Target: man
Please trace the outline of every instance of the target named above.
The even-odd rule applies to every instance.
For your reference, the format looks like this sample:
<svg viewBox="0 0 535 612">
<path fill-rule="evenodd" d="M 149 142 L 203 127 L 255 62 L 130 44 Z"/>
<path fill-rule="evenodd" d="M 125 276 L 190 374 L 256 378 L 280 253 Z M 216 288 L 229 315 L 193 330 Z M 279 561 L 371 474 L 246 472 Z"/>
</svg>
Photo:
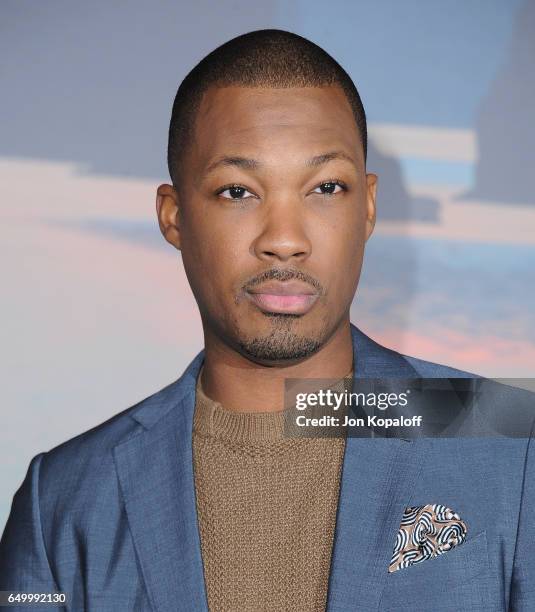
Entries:
<svg viewBox="0 0 535 612">
<path fill-rule="evenodd" d="M 350 323 L 349 312 L 360 274 L 365 244 L 374 229 L 377 176 L 366 173 L 366 119 L 359 96 L 348 74 L 322 49 L 293 33 L 263 29 L 237 37 L 206 56 L 183 81 L 175 98 L 169 134 L 168 161 L 172 184 L 158 187 L 156 205 L 161 234 L 179 251 L 202 318 L 205 346 L 178 380 L 137 405 L 52 450 L 35 456 L 15 498 L 0 549 L 0 590 L 67 593 L 69 610 L 247 611 L 470 610 L 535 609 L 534 448 L 527 438 L 425 440 L 285 437 L 282 422 L 285 379 L 471 377 L 467 373 L 399 354 L 376 343 Z M 434 507 L 447 507 L 447 518 L 467 531 L 457 546 L 439 556 L 392 571 L 391 560 L 406 509 Z"/>
</svg>

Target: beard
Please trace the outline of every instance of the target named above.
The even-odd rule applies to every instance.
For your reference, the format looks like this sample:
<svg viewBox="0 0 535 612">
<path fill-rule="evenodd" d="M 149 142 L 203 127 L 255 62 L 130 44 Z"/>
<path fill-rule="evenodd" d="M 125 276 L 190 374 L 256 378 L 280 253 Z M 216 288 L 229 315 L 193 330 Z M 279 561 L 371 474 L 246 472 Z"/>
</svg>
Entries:
<svg viewBox="0 0 535 612">
<path fill-rule="evenodd" d="M 298 334 L 294 330 L 294 324 L 301 315 L 274 313 L 263 313 L 271 319 L 271 329 L 266 335 L 244 338 L 240 333 L 238 343 L 242 352 L 253 361 L 264 362 L 289 362 L 304 359 L 315 353 L 323 345 L 321 332 L 314 336 Z"/>
</svg>

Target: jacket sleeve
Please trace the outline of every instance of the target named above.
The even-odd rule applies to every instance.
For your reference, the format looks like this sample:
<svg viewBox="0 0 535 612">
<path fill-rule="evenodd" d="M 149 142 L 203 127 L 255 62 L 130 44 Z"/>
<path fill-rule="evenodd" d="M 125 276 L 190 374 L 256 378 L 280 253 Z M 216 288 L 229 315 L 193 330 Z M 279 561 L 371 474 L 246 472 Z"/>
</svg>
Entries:
<svg viewBox="0 0 535 612">
<path fill-rule="evenodd" d="M 41 463 L 44 453 L 40 453 L 32 459 L 25 477 L 20 487 L 14 495 L 10 513 L 0 543 L 0 591 L 16 591 L 49 593 L 58 591 L 47 557 L 42 533 L 39 496 L 39 476 Z"/>
<path fill-rule="evenodd" d="M 534 431 L 532 430 L 527 446 L 523 485 L 514 561 L 511 587 L 510 612 L 531 612 L 535 610 L 535 448 Z"/>
</svg>

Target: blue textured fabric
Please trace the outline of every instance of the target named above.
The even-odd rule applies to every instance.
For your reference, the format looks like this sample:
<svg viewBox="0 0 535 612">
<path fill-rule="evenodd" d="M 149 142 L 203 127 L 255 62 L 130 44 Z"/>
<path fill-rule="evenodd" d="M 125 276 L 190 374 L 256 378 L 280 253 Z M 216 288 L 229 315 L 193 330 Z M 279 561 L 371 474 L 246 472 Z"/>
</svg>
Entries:
<svg viewBox="0 0 535 612">
<path fill-rule="evenodd" d="M 192 426 L 196 379 L 205 355 L 201 351 L 176 382 L 96 427 L 32 459 L 26 477 L 14 497 L 10 515 L 0 543 L 0 590 L 47 592 L 62 590 L 69 598 L 68 610 L 190 612 L 208 611 L 195 505 L 192 457 Z M 328 612 L 370 611 L 454 611 L 535 610 L 535 451 L 531 438 L 492 438 L 448 439 L 348 439 L 344 459 L 327 606 Z M 405 507 L 440 502 L 458 513 L 469 526 L 465 542 L 441 556 L 393 573 L 387 573 L 394 542 Z M 356 377 L 452 378 L 476 376 L 452 368 L 408 357 L 379 345 L 352 325 Z"/>
</svg>

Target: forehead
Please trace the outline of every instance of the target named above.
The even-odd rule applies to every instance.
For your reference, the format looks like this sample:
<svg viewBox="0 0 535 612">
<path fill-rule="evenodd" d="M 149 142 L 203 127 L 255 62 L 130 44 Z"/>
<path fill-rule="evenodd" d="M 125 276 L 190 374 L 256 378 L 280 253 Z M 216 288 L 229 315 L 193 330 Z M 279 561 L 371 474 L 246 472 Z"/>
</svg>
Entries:
<svg viewBox="0 0 535 612">
<path fill-rule="evenodd" d="M 196 118 L 193 154 L 201 165 L 208 163 L 214 157 L 221 154 L 254 153 L 265 158 L 281 159 L 293 155 L 308 157 L 328 149 L 344 150 L 357 158 L 362 154 L 361 140 L 351 107 L 342 89 L 337 86 L 313 87 L 263 88 L 234 86 L 221 88 L 210 88 L 203 96 Z"/>
</svg>

